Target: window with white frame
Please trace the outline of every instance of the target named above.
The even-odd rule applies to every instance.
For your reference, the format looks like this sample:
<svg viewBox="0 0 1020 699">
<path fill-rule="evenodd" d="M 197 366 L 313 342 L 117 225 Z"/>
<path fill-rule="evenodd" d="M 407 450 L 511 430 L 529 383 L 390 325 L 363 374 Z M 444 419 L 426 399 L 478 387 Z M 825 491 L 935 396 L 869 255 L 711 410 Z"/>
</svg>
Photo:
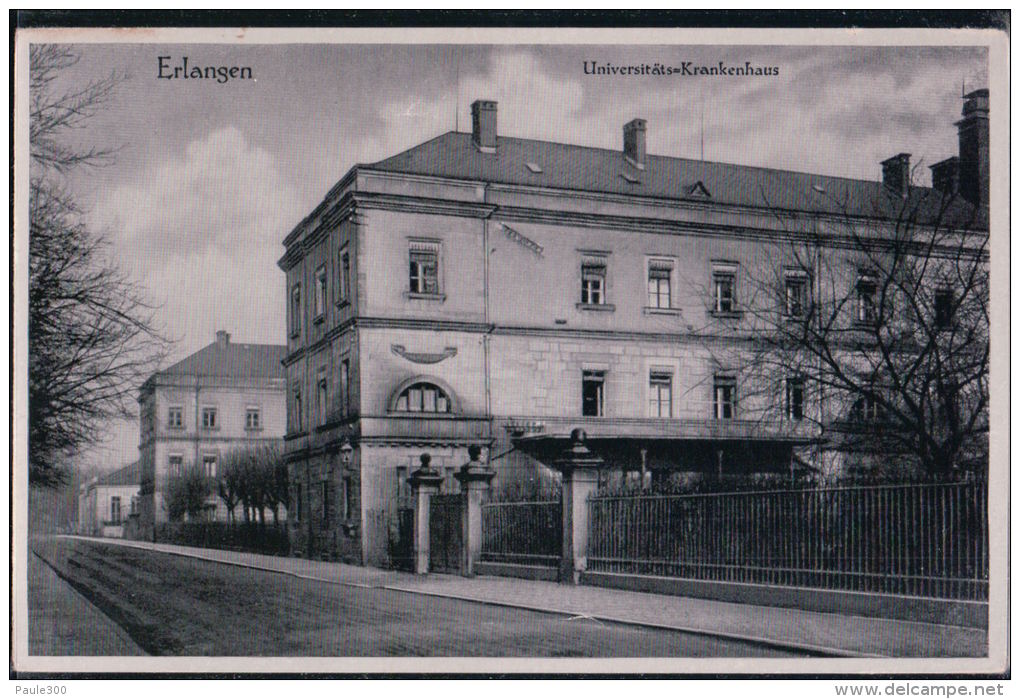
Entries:
<svg viewBox="0 0 1020 699">
<path fill-rule="evenodd" d="M 440 246 L 439 242 L 423 241 L 411 241 L 409 252 L 409 289 L 411 294 L 439 296 L 441 292 L 439 275 L 440 263 Z"/>
<path fill-rule="evenodd" d="M 217 408 L 208 406 L 201 409 L 201 425 L 204 430 L 215 430 L 219 428 L 218 421 L 218 413 Z"/>
<path fill-rule="evenodd" d="M 451 413 L 451 402 L 449 397 L 443 389 L 436 385 L 428 382 L 418 382 L 404 389 L 397 398 L 395 409 L 399 412 L 444 413 Z"/>
<path fill-rule="evenodd" d="M 714 313 L 725 314 L 738 312 L 736 288 L 737 265 L 728 263 L 714 265 L 712 275 L 713 307 Z"/>
<path fill-rule="evenodd" d="M 672 372 L 664 369 L 651 369 L 649 377 L 649 417 L 666 418 L 672 417 Z"/>
<path fill-rule="evenodd" d="M 877 287 L 876 281 L 874 277 L 865 275 L 860 277 L 856 286 L 856 322 L 860 324 L 874 324 L 877 320 L 877 307 L 876 303 Z"/>
<path fill-rule="evenodd" d="M 789 318 L 802 318 L 806 316 L 808 305 L 808 279 L 806 275 L 798 272 L 788 272 L 785 277 L 784 315 Z"/>
<path fill-rule="evenodd" d="M 217 457 L 213 454 L 204 454 L 202 460 L 203 474 L 208 478 L 215 478 L 216 476 Z"/>
<path fill-rule="evenodd" d="M 735 418 L 736 412 L 736 377 L 728 374 L 718 374 L 714 376 L 713 391 L 713 417 L 718 420 Z"/>
<path fill-rule="evenodd" d="M 585 305 L 602 305 L 606 303 L 606 285 L 607 265 L 605 259 L 589 258 L 582 263 L 581 274 L 581 303 Z"/>
<path fill-rule="evenodd" d="M 245 430 L 258 430 L 262 429 L 260 409 L 258 406 L 247 406 L 245 413 Z"/>
<path fill-rule="evenodd" d="M 671 309 L 671 279 L 674 265 L 670 259 L 653 259 L 648 261 L 648 304 L 649 308 L 664 309 Z"/>
<path fill-rule="evenodd" d="M 582 375 L 582 416 L 601 417 L 605 415 L 605 371 L 599 370 L 583 370 Z"/>
<path fill-rule="evenodd" d="M 183 428 L 183 406 L 169 406 L 168 411 L 168 420 L 167 424 L 170 429 L 179 429 Z"/>
<path fill-rule="evenodd" d="M 183 473 L 183 456 L 178 454 L 168 455 L 168 463 L 167 472 L 170 477 L 180 477 Z"/>
<path fill-rule="evenodd" d="M 110 501 L 110 520 L 111 524 L 119 524 L 121 520 L 121 500 L 120 496 L 111 496 Z"/>
<path fill-rule="evenodd" d="M 327 300 L 327 272 L 326 265 L 322 264 L 315 272 L 314 303 L 314 315 L 316 319 L 321 319 L 325 312 Z"/>
</svg>

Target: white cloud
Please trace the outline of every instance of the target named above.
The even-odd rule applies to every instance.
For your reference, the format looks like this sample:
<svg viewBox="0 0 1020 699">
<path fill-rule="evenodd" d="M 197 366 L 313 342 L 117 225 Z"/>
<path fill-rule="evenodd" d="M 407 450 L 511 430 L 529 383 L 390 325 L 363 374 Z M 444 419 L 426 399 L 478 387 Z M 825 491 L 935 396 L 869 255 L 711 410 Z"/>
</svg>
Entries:
<svg viewBox="0 0 1020 699">
<path fill-rule="evenodd" d="M 143 171 L 138 181 L 118 186 L 99 200 L 94 208 L 95 221 L 113 239 L 121 264 L 150 289 L 154 301 L 164 304 L 158 316 L 170 337 L 184 339 L 171 358 L 179 358 L 211 342 L 215 329 L 226 329 L 239 342 L 283 342 L 283 278 L 275 263 L 282 251 L 281 241 L 302 213 L 295 190 L 277 168 L 272 154 L 250 143 L 237 128 L 228 126 L 191 141 L 182 154 Z"/>
</svg>

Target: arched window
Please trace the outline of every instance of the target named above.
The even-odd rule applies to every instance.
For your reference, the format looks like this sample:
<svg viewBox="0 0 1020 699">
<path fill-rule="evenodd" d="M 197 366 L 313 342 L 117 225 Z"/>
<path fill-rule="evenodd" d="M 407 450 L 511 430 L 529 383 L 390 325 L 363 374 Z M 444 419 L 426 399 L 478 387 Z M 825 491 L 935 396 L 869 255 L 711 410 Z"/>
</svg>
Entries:
<svg viewBox="0 0 1020 699">
<path fill-rule="evenodd" d="M 394 408 L 396 412 L 429 413 L 451 413 L 451 400 L 445 391 L 437 385 L 427 382 L 417 382 L 407 387 L 398 395 Z"/>
</svg>

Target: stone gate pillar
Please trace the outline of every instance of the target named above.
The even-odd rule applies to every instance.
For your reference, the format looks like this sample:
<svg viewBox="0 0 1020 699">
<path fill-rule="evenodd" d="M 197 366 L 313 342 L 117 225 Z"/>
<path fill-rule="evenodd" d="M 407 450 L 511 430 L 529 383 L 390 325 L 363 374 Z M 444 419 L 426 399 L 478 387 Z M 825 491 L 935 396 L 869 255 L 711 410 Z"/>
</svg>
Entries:
<svg viewBox="0 0 1020 699">
<path fill-rule="evenodd" d="M 438 493 L 443 479 L 442 475 L 430 467 L 431 457 L 427 452 L 420 455 L 421 466 L 407 478 L 411 485 L 414 503 L 413 524 L 413 550 L 414 572 L 423 575 L 429 573 L 430 557 L 429 543 L 430 527 L 430 501 L 433 494 Z"/>
<path fill-rule="evenodd" d="M 462 538 L 460 569 L 461 575 L 471 578 L 474 574 L 474 565 L 481 555 L 482 536 L 481 506 L 496 471 L 479 461 L 481 448 L 472 444 L 469 448 L 469 461 L 454 475 L 461 484 L 462 502 L 461 512 Z"/>
<path fill-rule="evenodd" d="M 571 432 L 571 444 L 553 464 L 562 474 L 562 551 L 560 561 L 559 579 L 561 583 L 578 584 L 581 572 L 587 567 L 589 525 L 587 499 L 597 488 L 599 470 L 605 467 L 604 461 L 589 451 L 585 444 L 586 433 L 578 427 Z"/>
</svg>

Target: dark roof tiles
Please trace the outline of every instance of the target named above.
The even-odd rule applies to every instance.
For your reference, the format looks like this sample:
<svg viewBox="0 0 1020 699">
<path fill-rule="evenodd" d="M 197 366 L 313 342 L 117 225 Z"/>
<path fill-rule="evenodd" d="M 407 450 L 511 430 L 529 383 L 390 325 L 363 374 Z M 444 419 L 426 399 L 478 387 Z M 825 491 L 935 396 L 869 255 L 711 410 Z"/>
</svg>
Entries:
<svg viewBox="0 0 1020 699">
<path fill-rule="evenodd" d="M 252 381 L 279 379 L 285 379 L 285 372 L 281 363 L 287 352 L 287 347 L 279 345 L 229 343 L 224 345 L 214 342 L 157 374 L 157 376 L 178 376 L 224 378 Z"/>
<path fill-rule="evenodd" d="M 470 133 L 448 132 L 394 156 L 367 166 L 377 170 L 499 183 L 680 200 L 698 200 L 730 205 L 841 215 L 896 217 L 904 206 L 904 200 L 890 193 L 881 182 L 819 175 L 791 171 L 653 155 L 648 155 L 643 171 L 627 162 L 620 151 L 509 137 L 498 137 L 496 153 L 482 153 L 473 145 Z M 918 202 L 930 221 L 939 208 L 940 194 L 926 187 L 913 187 L 911 203 Z"/>
<path fill-rule="evenodd" d="M 137 461 L 131 464 L 97 478 L 94 485 L 111 486 L 128 486 L 141 484 L 141 463 Z"/>
</svg>

